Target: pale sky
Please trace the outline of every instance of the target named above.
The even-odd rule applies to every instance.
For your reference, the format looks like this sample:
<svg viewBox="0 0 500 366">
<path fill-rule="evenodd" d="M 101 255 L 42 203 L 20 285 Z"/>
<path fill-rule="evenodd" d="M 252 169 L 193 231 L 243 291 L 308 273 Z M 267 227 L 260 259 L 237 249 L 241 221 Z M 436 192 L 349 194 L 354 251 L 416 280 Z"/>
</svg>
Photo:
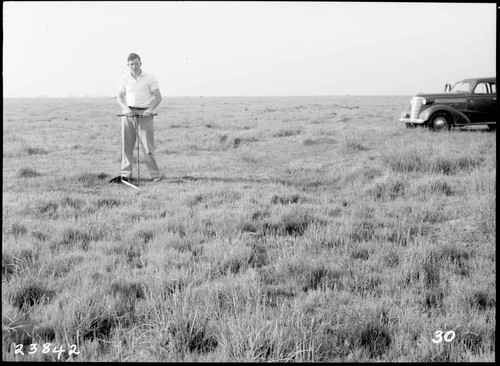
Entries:
<svg viewBox="0 0 500 366">
<path fill-rule="evenodd" d="M 466 77 L 496 76 L 496 3 L 490 3 L 281 2 L 49 2 L 3 2 L 3 97 L 34 96 L 62 97 L 71 96 L 115 96 L 118 78 L 128 72 L 126 56 L 133 51 L 142 58 L 142 70 L 156 76 L 163 96 L 267 96 L 308 95 L 411 95 L 417 92 L 442 92 L 445 83 L 452 83 Z"/>
</svg>

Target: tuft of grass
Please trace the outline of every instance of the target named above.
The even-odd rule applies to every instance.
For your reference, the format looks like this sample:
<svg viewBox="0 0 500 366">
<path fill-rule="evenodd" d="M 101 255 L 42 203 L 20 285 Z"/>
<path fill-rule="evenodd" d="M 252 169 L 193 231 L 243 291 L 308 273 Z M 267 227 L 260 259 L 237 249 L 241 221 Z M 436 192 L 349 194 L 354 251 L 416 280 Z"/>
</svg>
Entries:
<svg viewBox="0 0 500 366">
<path fill-rule="evenodd" d="M 323 264 L 318 264 L 308 268 L 308 271 L 303 274 L 303 278 L 302 291 L 306 292 L 310 290 L 316 290 L 328 288 L 331 289 L 339 289 L 343 288 L 342 279 L 344 275 L 343 271 L 338 269 L 334 269 L 330 268 Z"/>
<path fill-rule="evenodd" d="M 128 303 L 133 303 L 136 299 L 145 299 L 145 292 L 143 288 L 144 286 L 138 281 L 132 281 L 124 279 L 116 279 L 111 285 L 111 292 L 114 296 L 118 296 L 121 301 Z"/>
<path fill-rule="evenodd" d="M 323 226 L 327 223 L 324 219 L 313 214 L 308 210 L 300 206 L 296 207 L 292 207 L 282 212 L 278 216 L 272 217 L 267 217 L 260 221 L 260 234 L 264 236 L 266 235 L 289 236 L 295 237 L 304 235 L 309 226 L 313 224 Z"/>
<path fill-rule="evenodd" d="M 490 308 L 495 308 L 496 304 L 496 299 L 495 295 L 490 292 L 483 289 L 476 289 L 469 295 L 467 300 L 469 304 L 472 308 L 478 309 L 480 311 L 484 311 Z"/>
<path fill-rule="evenodd" d="M 131 267 L 139 268 L 143 268 L 145 265 L 145 263 L 141 257 L 142 253 L 142 252 L 141 248 L 136 247 L 132 242 L 131 244 L 129 244 L 126 250 L 126 254 L 127 262 Z"/>
<path fill-rule="evenodd" d="M 371 187 L 366 190 L 367 194 L 375 200 L 394 200 L 401 197 L 405 197 L 405 192 L 409 185 L 406 179 L 399 177 L 390 177 L 381 182 L 377 182 Z"/>
<path fill-rule="evenodd" d="M 100 185 L 104 183 L 109 179 L 110 175 L 105 173 L 97 173 L 99 174 L 86 172 L 87 173 L 82 173 L 77 176 L 76 179 L 77 182 L 82 183 L 86 186 L 91 186 Z"/>
<path fill-rule="evenodd" d="M 302 129 L 298 128 L 283 128 L 272 134 L 272 137 L 276 137 L 280 138 L 285 137 L 289 137 L 301 134 L 302 133 Z"/>
<path fill-rule="evenodd" d="M 211 331 L 208 325 L 208 319 L 203 320 L 193 316 L 193 318 L 182 319 L 174 318 L 174 321 L 169 323 L 167 329 L 167 333 L 165 341 L 165 347 L 171 352 L 182 355 L 193 352 L 206 353 L 214 351 L 218 347 L 219 343 L 217 338 L 213 331 Z"/>
<path fill-rule="evenodd" d="M 25 152 L 29 155 L 45 155 L 49 153 L 45 150 L 45 149 L 37 147 L 33 148 L 31 147 L 27 147 L 26 149 L 25 147 Z"/>
<path fill-rule="evenodd" d="M 433 309 L 441 309 L 443 306 L 443 300 L 445 296 L 445 293 L 443 289 L 439 287 L 431 287 L 431 288 L 425 291 L 424 296 L 423 303 L 426 308 L 430 310 Z"/>
<path fill-rule="evenodd" d="M 17 238 L 26 234 L 28 230 L 27 229 L 25 225 L 18 223 L 13 223 L 6 231 L 6 233 L 12 235 Z"/>
<path fill-rule="evenodd" d="M 97 208 L 103 208 L 101 207 L 110 208 L 117 207 L 121 205 L 121 201 L 113 198 L 100 198 L 102 199 L 98 199 L 96 203 Z"/>
<path fill-rule="evenodd" d="M 369 149 L 364 145 L 364 144 L 361 139 L 358 135 L 348 134 L 344 134 L 342 140 L 342 145 L 344 149 L 345 150 L 351 152 L 361 151 L 365 151 Z"/>
<path fill-rule="evenodd" d="M 289 204 L 293 204 L 302 202 L 306 199 L 305 198 L 298 194 L 282 195 L 278 195 L 276 194 L 271 197 L 271 203 L 274 204 L 284 204 L 282 205 Z"/>
<path fill-rule="evenodd" d="M 56 335 L 56 331 L 55 327 L 48 325 L 41 325 L 43 326 L 38 326 L 33 329 L 33 338 L 41 343 L 51 342 L 55 339 Z"/>
<path fill-rule="evenodd" d="M 17 176 L 20 178 L 33 178 L 41 176 L 41 174 L 35 170 L 30 168 L 23 168 L 18 172 Z"/>
<path fill-rule="evenodd" d="M 390 249 L 382 256 L 384 264 L 390 268 L 392 268 L 397 267 L 400 263 L 400 257 L 398 253 L 395 249 Z"/>
<path fill-rule="evenodd" d="M 109 339 L 112 330 L 117 324 L 117 320 L 112 315 L 101 314 L 95 315 L 91 318 L 89 323 L 87 327 L 83 329 L 81 333 L 82 341 L 88 340 L 92 341 L 97 340 L 102 342 L 104 340 Z"/>
<path fill-rule="evenodd" d="M 285 303 L 296 296 L 298 295 L 295 290 L 292 286 L 286 285 L 276 285 L 270 284 L 272 285 L 265 285 L 262 290 L 263 296 L 263 300 L 266 305 L 273 307 L 277 307 L 281 304 Z"/>
<path fill-rule="evenodd" d="M 2 277 L 3 277 L 7 280 L 14 274 L 19 271 L 20 266 L 18 265 L 19 260 L 13 256 L 11 254 L 2 252 Z"/>
<path fill-rule="evenodd" d="M 43 276 L 51 276 L 55 278 L 67 276 L 66 275 L 70 272 L 80 263 L 84 261 L 84 256 L 78 253 L 73 253 L 71 254 L 57 255 L 49 261 L 43 267 Z"/>
<path fill-rule="evenodd" d="M 250 245 L 251 249 L 250 255 L 248 259 L 248 265 L 253 268 L 259 268 L 264 266 L 268 264 L 269 262 L 268 250 L 264 244 L 256 242 L 252 242 Z"/>
<path fill-rule="evenodd" d="M 153 230 L 151 229 L 138 229 L 134 234 L 134 238 L 135 236 L 136 240 L 142 243 L 146 244 L 152 240 L 154 239 L 155 235 Z"/>
<path fill-rule="evenodd" d="M 67 196 L 63 198 L 62 198 L 60 202 L 61 207 L 71 207 L 77 210 L 80 210 L 84 204 L 84 201 L 80 199 L 77 199 Z"/>
<path fill-rule="evenodd" d="M 441 151 L 434 147 L 425 148 L 420 145 L 415 146 L 395 148 L 384 153 L 382 157 L 383 162 L 389 166 L 394 171 L 399 173 L 422 172 L 422 173 L 452 175 L 462 171 L 469 172 L 480 166 L 483 160 L 482 156 L 475 156 L 450 154 L 445 151 Z"/>
<path fill-rule="evenodd" d="M 406 284 L 419 284 L 428 290 L 431 290 L 439 288 L 441 283 L 441 268 L 443 265 L 443 257 L 439 250 L 433 248 L 424 250 L 420 252 L 416 252 L 416 248 L 412 248 L 413 253 L 406 257 L 406 263 L 403 264 L 405 271 L 405 278 Z"/>
<path fill-rule="evenodd" d="M 4 344 L 9 344 L 13 343 L 19 345 L 23 345 L 23 347 L 27 347 L 33 343 L 33 333 L 34 327 L 28 320 L 22 319 L 18 319 L 11 321 L 6 318 L 2 318 L 2 339 Z"/>
<path fill-rule="evenodd" d="M 327 137 L 321 137 L 317 138 L 307 138 L 303 140 L 303 144 L 306 146 L 319 145 L 332 145 L 337 144 L 337 140 Z"/>
<path fill-rule="evenodd" d="M 451 196 L 456 194 L 456 191 L 448 182 L 441 179 L 436 179 L 431 182 L 430 188 L 432 192 L 436 192 L 445 194 L 447 196 Z"/>
<path fill-rule="evenodd" d="M 30 210 L 34 217 L 47 217 L 51 219 L 57 219 L 59 216 L 59 203 L 55 201 L 38 201 L 32 210 Z"/>
<path fill-rule="evenodd" d="M 77 229 L 71 228 L 66 228 L 62 233 L 60 243 L 59 241 L 59 246 L 70 247 L 80 246 L 83 250 L 87 250 L 91 241 L 94 240 L 94 235 L 88 232 Z"/>
<path fill-rule="evenodd" d="M 376 224 L 372 220 L 364 218 L 360 218 L 353 221 L 351 225 L 349 236 L 350 239 L 355 242 L 365 242 L 373 240 L 375 236 Z"/>
<path fill-rule="evenodd" d="M 368 259 L 370 255 L 368 249 L 364 248 L 357 248 L 351 252 L 351 256 L 353 259 L 357 259 L 366 260 Z"/>
<path fill-rule="evenodd" d="M 315 338 L 315 342 L 318 346 L 315 359 L 318 361 L 335 360 L 341 361 L 349 357 L 355 351 L 362 351 L 366 356 L 362 359 L 378 360 L 389 352 L 395 340 L 384 311 L 379 310 L 368 313 L 361 312 L 357 314 L 347 315 L 333 315 L 330 320 L 323 321 L 318 325 L 319 330 Z"/>
<path fill-rule="evenodd" d="M 12 305 L 21 310 L 27 309 L 36 305 L 51 301 L 56 292 L 52 290 L 41 284 L 37 283 L 31 284 L 25 284 L 20 287 L 11 296 L 11 301 Z"/>
<path fill-rule="evenodd" d="M 388 327 L 372 322 L 371 322 L 360 328 L 360 345 L 368 351 L 370 358 L 374 358 L 379 357 L 385 353 L 389 348 L 392 342 L 392 338 L 389 332 Z"/>
</svg>

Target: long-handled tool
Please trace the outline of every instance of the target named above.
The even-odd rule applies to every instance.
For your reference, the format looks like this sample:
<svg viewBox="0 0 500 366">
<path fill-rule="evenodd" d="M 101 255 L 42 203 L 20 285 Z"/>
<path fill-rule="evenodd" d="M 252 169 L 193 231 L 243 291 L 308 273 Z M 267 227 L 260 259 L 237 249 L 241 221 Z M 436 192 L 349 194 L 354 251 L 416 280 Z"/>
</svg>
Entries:
<svg viewBox="0 0 500 366">
<path fill-rule="evenodd" d="M 139 132 L 139 121 L 138 117 L 134 117 L 135 125 L 135 133 L 137 144 L 137 184 L 138 188 L 140 184 L 140 164 L 139 145 L 140 141 Z"/>
<path fill-rule="evenodd" d="M 138 118 L 153 116 L 155 116 L 158 114 L 152 114 L 148 116 L 138 115 L 140 114 L 135 114 L 131 116 L 127 116 L 126 114 L 119 114 L 118 117 L 134 117 L 135 121 L 135 128 L 137 143 L 137 173 L 138 177 L 137 182 L 137 186 L 123 179 L 121 175 L 111 179 L 109 183 L 122 183 L 127 185 L 132 188 L 134 188 L 138 190 L 140 190 L 138 186 L 140 185 L 140 160 L 139 152 L 140 148 L 139 143 L 140 138 L 139 135 L 139 122 Z"/>
</svg>

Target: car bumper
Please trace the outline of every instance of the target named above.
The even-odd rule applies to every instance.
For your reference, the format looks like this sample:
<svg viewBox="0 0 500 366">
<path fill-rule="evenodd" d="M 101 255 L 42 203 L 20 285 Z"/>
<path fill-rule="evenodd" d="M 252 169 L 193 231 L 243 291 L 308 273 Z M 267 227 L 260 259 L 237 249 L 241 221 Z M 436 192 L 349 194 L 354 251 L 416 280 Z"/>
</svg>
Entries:
<svg viewBox="0 0 500 366">
<path fill-rule="evenodd" d="M 399 121 L 403 123 L 412 124 L 422 124 L 426 122 L 424 119 L 418 119 L 404 118 L 400 118 Z"/>
</svg>

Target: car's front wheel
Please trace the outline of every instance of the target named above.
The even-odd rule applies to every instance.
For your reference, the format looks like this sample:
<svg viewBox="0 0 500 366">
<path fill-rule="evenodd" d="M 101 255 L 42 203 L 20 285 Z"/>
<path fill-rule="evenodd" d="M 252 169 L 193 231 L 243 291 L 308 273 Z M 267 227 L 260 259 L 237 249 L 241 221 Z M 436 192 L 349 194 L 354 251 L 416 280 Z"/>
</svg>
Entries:
<svg viewBox="0 0 500 366">
<path fill-rule="evenodd" d="M 439 131 L 450 130 L 451 126 L 446 115 L 442 113 L 437 113 L 439 114 L 434 115 L 431 120 L 429 124 L 429 127 L 434 131 Z"/>
</svg>

